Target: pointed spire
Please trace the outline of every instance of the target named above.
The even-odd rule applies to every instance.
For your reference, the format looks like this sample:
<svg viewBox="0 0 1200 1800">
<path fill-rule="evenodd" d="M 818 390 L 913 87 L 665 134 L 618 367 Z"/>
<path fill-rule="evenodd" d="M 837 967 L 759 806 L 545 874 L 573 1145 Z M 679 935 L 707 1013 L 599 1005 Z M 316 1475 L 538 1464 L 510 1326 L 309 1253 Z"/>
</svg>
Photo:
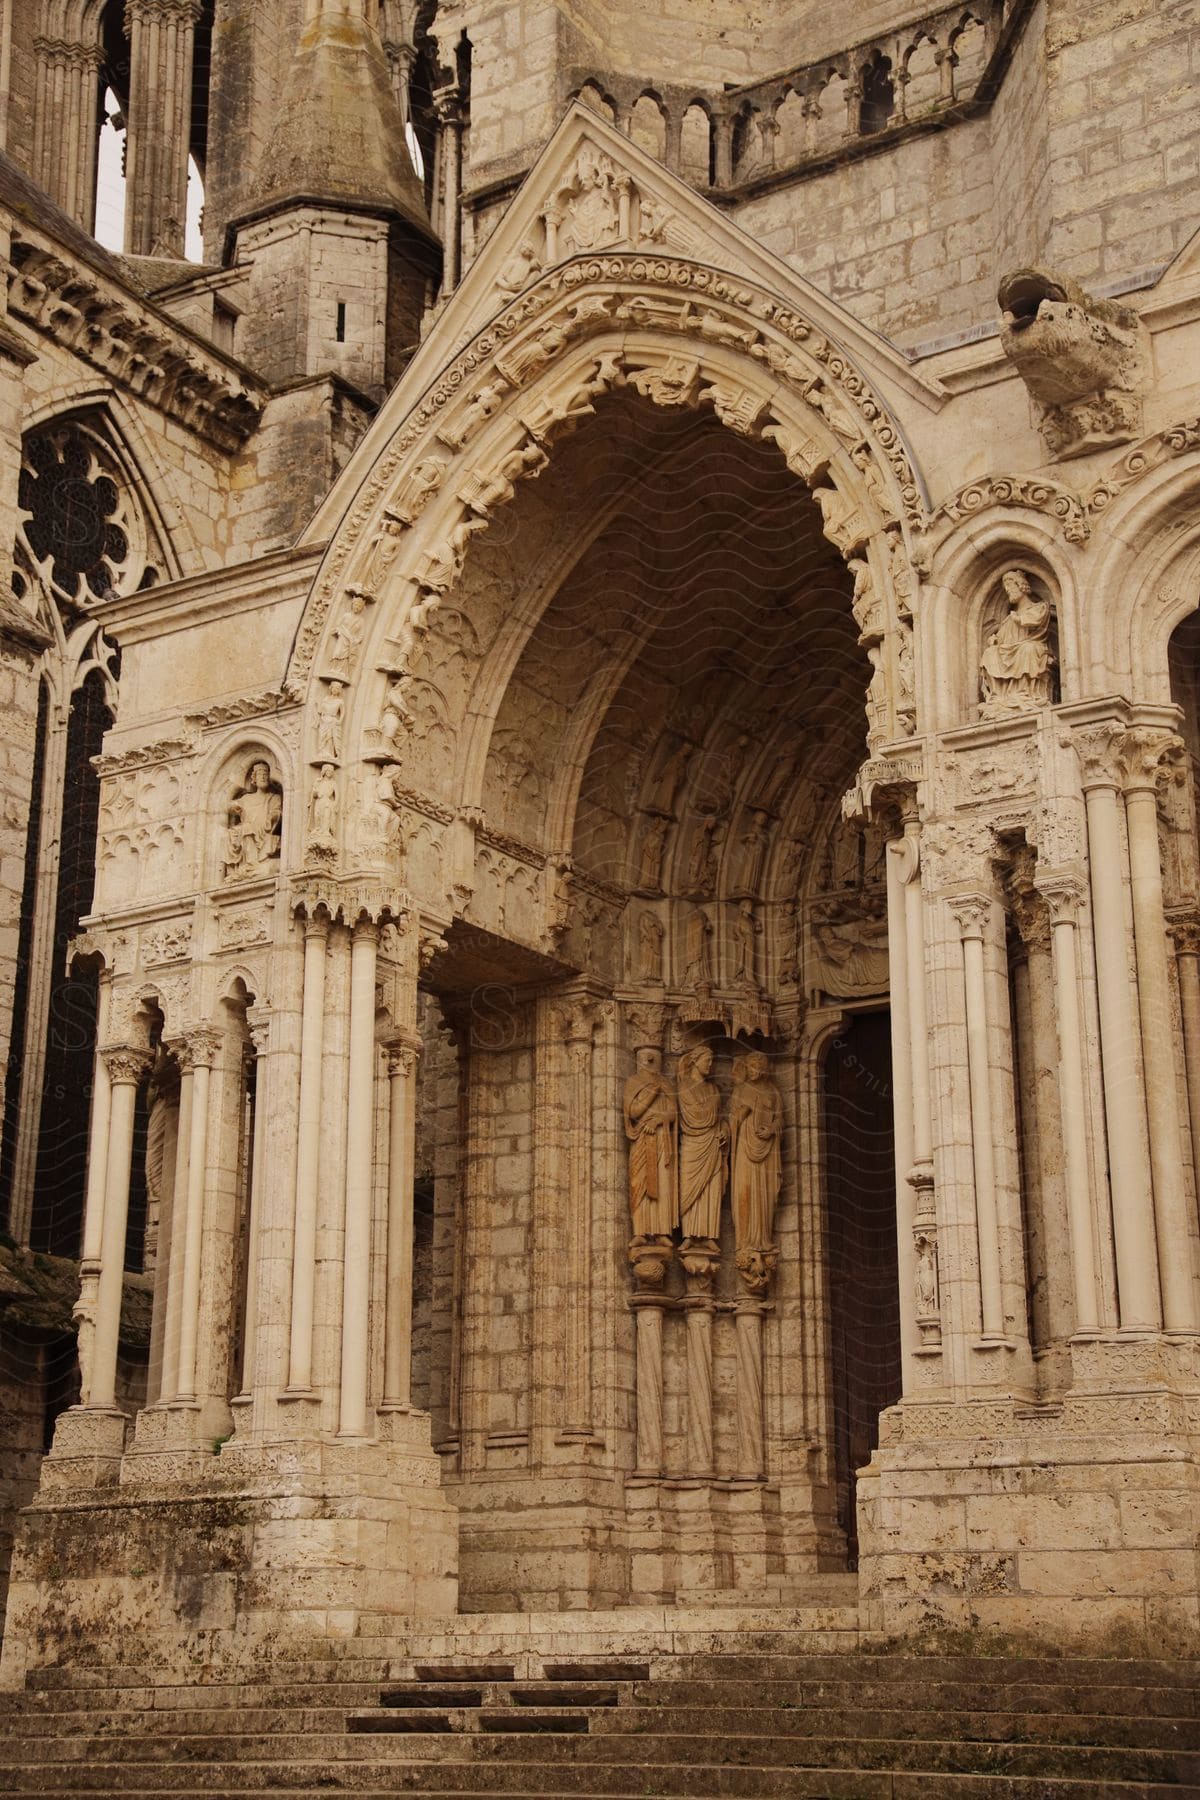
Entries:
<svg viewBox="0 0 1200 1800">
<path fill-rule="evenodd" d="M 277 112 L 259 175 L 256 213 L 285 199 L 322 200 L 398 212 L 427 236 L 432 236 L 421 183 L 410 161 L 401 114 L 393 93 L 385 54 L 377 33 L 364 16 L 363 0 L 307 0 L 305 23 L 290 66 L 283 79 Z"/>
</svg>

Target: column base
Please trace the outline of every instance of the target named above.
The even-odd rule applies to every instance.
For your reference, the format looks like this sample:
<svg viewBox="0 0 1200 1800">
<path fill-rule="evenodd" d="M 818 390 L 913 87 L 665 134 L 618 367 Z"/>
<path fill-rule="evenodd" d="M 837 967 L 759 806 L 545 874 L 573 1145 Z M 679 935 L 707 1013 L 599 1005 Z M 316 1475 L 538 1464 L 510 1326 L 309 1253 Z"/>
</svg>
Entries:
<svg viewBox="0 0 1200 1800">
<path fill-rule="evenodd" d="M 120 1478 L 121 1463 L 130 1422 L 128 1415 L 119 1408 L 94 1408 L 73 1406 L 58 1416 L 51 1449 L 41 1464 L 40 1491 L 53 1492 L 115 1486 Z"/>
<path fill-rule="evenodd" d="M 64 1661 L 106 1665 L 134 1659 L 158 1679 L 185 1680 L 197 1657 L 218 1666 L 251 1667 L 267 1659 L 320 1655 L 322 1641 L 353 1639 L 364 1614 L 404 1622 L 453 1614 L 457 1604 L 457 1514 L 440 1485 L 440 1468 L 426 1446 L 365 1443 L 352 1446 L 315 1442 L 225 1447 L 209 1460 L 205 1478 L 177 1473 L 168 1481 L 144 1478 L 155 1458 L 129 1457 L 120 1482 L 69 1492 L 45 1483 L 20 1520 L 14 1547 L 0 1685 L 19 1685 L 30 1668 Z"/>
<path fill-rule="evenodd" d="M 1017 1398 L 901 1402 L 882 1416 L 880 1447 L 857 1481 L 863 1626 L 883 1638 L 947 1632 L 1012 1634 L 1110 1655 L 1200 1651 L 1200 1389 L 1193 1355 L 1161 1340 L 1072 1345 L 1077 1384 L 1057 1405 L 1033 1407 Z"/>
</svg>

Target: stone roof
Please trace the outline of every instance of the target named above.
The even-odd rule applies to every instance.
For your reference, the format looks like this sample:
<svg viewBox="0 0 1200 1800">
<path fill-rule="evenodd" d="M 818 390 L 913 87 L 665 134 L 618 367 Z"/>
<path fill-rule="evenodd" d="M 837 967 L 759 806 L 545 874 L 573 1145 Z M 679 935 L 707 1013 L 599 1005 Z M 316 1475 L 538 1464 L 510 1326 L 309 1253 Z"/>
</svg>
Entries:
<svg viewBox="0 0 1200 1800">
<path fill-rule="evenodd" d="M 321 201 L 398 213 L 427 237 L 433 236 L 425 205 L 423 189 L 408 153 L 401 116 L 392 92 L 387 63 L 377 36 L 359 16 L 321 12 L 306 25 L 286 77 L 259 175 L 259 193 L 252 214 L 275 210 L 283 200 Z"/>
</svg>

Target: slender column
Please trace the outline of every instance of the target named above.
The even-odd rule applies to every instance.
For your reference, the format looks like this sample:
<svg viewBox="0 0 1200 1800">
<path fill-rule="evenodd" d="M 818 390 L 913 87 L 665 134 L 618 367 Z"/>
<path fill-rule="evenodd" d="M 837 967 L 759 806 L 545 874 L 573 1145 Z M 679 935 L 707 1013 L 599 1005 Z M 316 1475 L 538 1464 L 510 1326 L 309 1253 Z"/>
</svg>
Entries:
<svg viewBox="0 0 1200 1800">
<path fill-rule="evenodd" d="M 566 1134 L 568 1193 L 566 1253 L 567 1290 L 565 1396 L 565 1427 L 570 1436 L 589 1436 L 592 1429 L 591 1339 L 592 1329 L 592 1194 L 592 1049 L 596 1016 L 594 1008 L 583 1002 L 569 1009 L 564 1023 L 569 1079 Z"/>
<path fill-rule="evenodd" d="M 713 1281 L 720 1252 L 705 1240 L 685 1239 L 679 1250 L 679 1259 L 684 1269 L 687 1294 L 684 1304 L 687 1338 L 687 1472 L 696 1479 L 711 1479 L 714 1472 L 712 1408 L 712 1326 L 714 1310 Z"/>
<path fill-rule="evenodd" d="M 1157 1331 L 1161 1324 L 1153 1196 L 1145 1126 L 1145 1102 L 1138 1071 L 1138 1028 L 1130 976 L 1123 879 L 1124 860 L 1118 804 L 1120 777 L 1113 751 L 1123 732 L 1114 722 L 1076 732 L 1086 810 L 1108 1154 L 1112 1194 L 1112 1212 L 1121 1326 L 1126 1329 Z"/>
<path fill-rule="evenodd" d="M 254 1055 L 255 1084 L 252 1120 L 252 1143 L 247 1202 L 245 1302 L 243 1320 L 243 1346 L 240 1388 L 242 1395 L 250 1396 L 255 1382 L 256 1343 L 258 1328 L 258 1291 L 267 1109 L 266 1096 L 270 1018 L 260 1015 L 247 1018 Z"/>
<path fill-rule="evenodd" d="M 1084 1072 L 1085 1050 L 1080 1002 L 1077 933 L 1078 908 L 1082 897 L 1078 883 L 1070 876 L 1047 873 L 1036 884 L 1049 909 L 1058 1025 L 1058 1081 L 1060 1097 L 1063 1157 L 1071 1249 L 1076 1335 L 1097 1333 L 1100 1321 L 1094 1210 L 1089 1169 L 1088 1134 Z"/>
<path fill-rule="evenodd" d="M 125 240 L 127 254 L 181 254 L 184 247 L 195 25 L 202 9 L 200 0 L 126 0 L 125 25 L 132 47 L 126 159 L 127 185 Z"/>
<path fill-rule="evenodd" d="M 656 1479 L 663 1474 L 663 1313 L 667 1303 L 663 1288 L 666 1273 L 672 1254 L 672 1243 L 667 1237 L 654 1240 L 642 1237 L 631 1241 L 628 1251 L 637 1290 L 631 1301 L 636 1321 L 636 1414 L 637 1440 L 635 1477 Z"/>
<path fill-rule="evenodd" d="M 34 40 L 35 72 L 32 172 L 35 180 L 67 214 L 90 231 L 94 220 L 99 117 L 97 98 L 102 57 L 98 44 L 37 36 Z M 94 8 L 91 30 L 98 30 L 101 8 Z"/>
<path fill-rule="evenodd" d="M 908 1178 L 913 1165 L 912 1047 L 908 997 L 905 878 L 909 855 L 906 838 L 889 842 L 885 856 L 889 963 L 889 1009 L 891 1040 L 896 1188 L 896 1212 L 901 1350 L 907 1386 L 908 1361 L 918 1340 L 913 1306 L 916 1270 L 913 1233 L 913 1191 Z"/>
<path fill-rule="evenodd" d="M 449 294 L 458 286 L 461 264 L 461 203 L 462 116 L 458 88 L 445 88 L 434 94 L 434 104 L 439 122 L 441 142 L 443 270 L 442 294 Z"/>
<path fill-rule="evenodd" d="M 738 1473 L 739 1479 L 760 1481 L 765 1471 L 763 1408 L 763 1352 L 762 1331 L 765 1305 L 757 1299 L 739 1297 L 735 1312 Z"/>
<path fill-rule="evenodd" d="M 1200 919 L 1175 919 L 1172 924 L 1179 984 L 1195 1192 L 1200 1196 Z"/>
<path fill-rule="evenodd" d="M 386 1044 L 389 1085 L 389 1142 L 385 1336 L 383 1408 L 405 1410 L 411 1406 L 413 1219 L 416 1077 L 422 1043 L 415 1035 L 400 1033 Z"/>
<path fill-rule="evenodd" d="M 1177 758 L 1183 751 L 1182 739 L 1160 730 L 1138 727 L 1127 733 L 1122 749 L 1138 989 L 1163 1319 L 1167 1331 L 1195 1332 L 1197 1316 L 1192 1223 L 1183 1175 L 1177 1067 L 1158 833 L 1157 778 L 1165 758 Z"/>
<path fill-rule="evenodd" d="M 190 1404 L 196 1400 L 196 1369 L 199 1334 L 206 1189 L 209 1098 L 212 1068 L 221 1047 L 221 1032 L 211 1029 L 198 1029 L 189 1033 L 186 1041 L 192 1064 L 192 1088 L 189 1130 L 187 1205 L 180 1306 L 177 1396 L 179 1403 Z"/>
<path fill-rule="evenodd" d="M 174 1192 L 174 1174 L 178 1149 L 179 1105 L 177 1087 L 166 1106 L 163 1130 L 163 1146 L 158 1230 L 155 1256 L 150 1349 L 147 1388 L 147 1403 L 153 1404 L 161 1400 L 171 1248 L 175 1219 Z"/>
<path fill-rule="evenodd" d="M 137 1086 L 149 1067 L 149 1054 L 141 1048 L 119 1045 L 103 1049 L 111 1090 L 100 1264 L 87 1405 L 94 1409 L 113 1409 L 121 1311 L 134 1120 Z"/>
<path fill-rule="evenodd" d="M 364 1437 L 367 1431 L 367 1405 L 370 1281 L 370 1251 L 376 1061 L 375 1024 L 375 997 L 378 927 L 365 919 L 354 926 L 351 951 L 349 1043 L 349 1088 L 347 1122 L 339 1436 Z"/>
<path fill-rule="evenodd" d="M 1005 1337 L 1001 1279 L 989 1054 L 984 939 L 992 908 L 991 896 L 973 893 L 952 900 L 951 909 L 960 926 L 962 940 L 977 1236 L 981 1299 L 982 1335 L 986 1340 Z"/>
<path fill-rule="evenodd" d="M 80 1294 L 73 1311 L 80 1343 L 81 1405 L 88 1405 L 91 1334 L 94 1328 L 101 1259 L 110 1120 L 111 1088 L 106 1059 L 97 1046 L 93 1059 L 93 1086 L 88 1143 L 88 1156 L 80 1268 Z M 100 980 L 97 1009 L 97 1045 L 104 1041 L 111 1002 L 111 976 L 104 972 Z"/>
<path fill-rule="evenodd" d="M 732 153 L 734 120 L 730 114 L 718 113 L 713 118 L 712 126 L 714 141 L 715 187 L 728 188 L 733 184 L 733 160 Z"/>
<path fill-rule="evenodd" d="M 173 1191 L 173 1218 L 164 1309 L 163 1356 L 159 1398 L 162 1403 L 173 1402 L 178 1396 L 179 1336 L 182 1313 L 183 1277 L 187 1230 L 192 1103 L 194 1074 L 190 1050 L 184 1040 L 168 1045 L 176 1056 L 180 1070 L 180 1089 Z"/>
<path fill-rule="evenodd" d="M 913 1289 L 916 1301 L 916 1323 L 920 1349 L 936 1352 L 942 1343 L 938 1236 L 932 1142 L 932 1114 L 926 993 L 924 899 L 921 878 L 921 826 L 913 801 L 907 803 L 905 812 L 903 864 L 900 872 L 904 894 L 907 1011 L 910 1037 L 908 1064 L 912 1098 L 912 1162 L 907 1178 L 915 1199 L 906 1210 L 911 1219 Z"/>
<path fill-rule="evenodd" d="M 305 921 L 302 1029 L 298 1105 L 298 1135 L 295 1186 L 295 1209 L 288 1393 L 308 1394 L 312 1387 L 312 1357 L 316 1259 L 316 1230 L 321 1124 L 321 1104 L 328 918 L 323 914 Z"/>
</svg>

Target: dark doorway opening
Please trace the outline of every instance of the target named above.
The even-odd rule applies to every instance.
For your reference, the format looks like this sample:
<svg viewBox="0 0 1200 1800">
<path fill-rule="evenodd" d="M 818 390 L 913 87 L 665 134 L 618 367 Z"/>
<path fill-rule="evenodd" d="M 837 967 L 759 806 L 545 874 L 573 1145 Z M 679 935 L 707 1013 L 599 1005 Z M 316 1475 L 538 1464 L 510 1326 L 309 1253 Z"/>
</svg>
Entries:
<svg viewBox="0 0 1200 1800">
<path fill-rule="evenodd" d="M 850 1018 L 829 1048 L 825 1066 L 825 1102 L 829 1281 L 835 1457 L 839 1522 L 845 1531 L 852 1568 L 857 1566 L 855 1474 L 868 1461 L 878 1442 L 880 1413 L 900 1397 L 901 1377 L 890 1016 L 884 1010 Z"/>
</svg>

